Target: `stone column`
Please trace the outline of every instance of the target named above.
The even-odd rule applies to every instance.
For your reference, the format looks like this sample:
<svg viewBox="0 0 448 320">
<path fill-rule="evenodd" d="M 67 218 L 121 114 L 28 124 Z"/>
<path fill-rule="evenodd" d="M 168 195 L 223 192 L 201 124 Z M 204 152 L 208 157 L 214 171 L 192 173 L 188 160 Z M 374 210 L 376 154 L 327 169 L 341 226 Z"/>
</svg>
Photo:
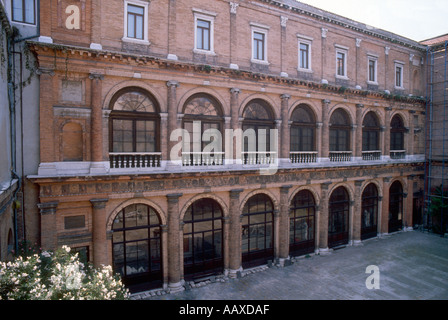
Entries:
<svg viewBox="0 0 448 320">
<path fill-rule="evenodd" d="M 353 212 L 353 236 L 352 234 L 353 245 L 359 245 L 361 242 L 361 235 L 362 203 L 362 196 L 361 187 L 364 180 L 359 180 L 355 181 L 355 188 Z"/>
<path fill-rule="evenodd" d="M 230 99 L 231 117 L 231 121 L 230 126 L 234 134 L 240 128 L 239 117 L 239 102 L 238 98 L 240 93 L 240 89 L 236 88 L 231 88 L 230 91 L 231 96 Z M 237 139 L 233 139 L 233 135 L 232 138 L 228 137 L 229 141 L 226 141 L 226 148 L 232 148 L 232 159 L 233 159 L 232 163 L 241 162 L 236 159 L 241 160 L 241 157 L 238 152 L 241 151 L 241 145 L 237 145 L 238 143 Z"/>
<path fill-rule="evenodd" d="M 57 224 L 56 213 L 58 202 L 51 202 L 47 203 L 41 203 L 37 205 L 40 211 L 41 219 L 41 245 L 44 250 L 53 250 L 57 248 Z"/>
<path fill-rule="evenodd" d="M 236 18 L 237 10 L 239 4 L 234 2 L 229 2 L 230 8 L 230 38 L 229 36 L 230 42 L 230 68 L 233 69 L 239 69 L 238 63 L 237 65 L 234 60 L 236 58 L 237 49 L 237 39 L 238 41 L 237 32 L 237 21 L 236 23 L 237 16 Z"/>
<path fill-rule="evenodd" d="M 389 64 L 389 55 L 390 47 L 385 47 L 385 65 L 384 63 L 385 69 L 385 89 L 388 90 L 388 71 L 390 67 Z M 394 73 L 395 72 L 391 73 L 394 74 Z"/>
<path fill-rule="evenodd" d="M 229 214 L 230 218 L 229 225 L 229 233 L 230 235 L 228 244 L 229 250 L 229 277 L 233 278 L 237 278 L 238 272 L 242 272 L 242 261 L 241 254 L 242 256 L 241 243 L 241 222 L 240 201 L 239 197 L 243 189 L 235 189 L 230 191 L 230 197 Z"/>
<path fill-rule="evenodd" d="M 290 151 L 290 138 L 289 115 L 289 106 L 288 102 L 290 98 L 290 95 L 284 93 L 281 97 L 281 137 L 279 149 L 280 153 L 279 155 L 280 161 L 286 163 L 290 163 L 290 159 L 289 155 Z"/>
<path fill-rule="evenodd" d="M 171 135 L 175 129 L 178 129 L 178 120 L 177 101 L 176 92 L 179 85 L 178 81 L 168 81 L 167 84 L 168 89 L 167 106 L 168 115 L 167 122 L 167 140 L 168 138 L 167 144 L 168 148 L 167 149 L 167 153 L 166 158 L 168 166 L 177 166 L 181 165 L 181 160 L 176 161 L 176 159 L 172 159 L 170 154 L 172 149 L 179 141 L 171 141 Z"/>
<path fill-rule="evenodd" d="M 106 219 L 107 219 L 106 206 L 108 199 L 92 199 L 90 201 L 92 205 L 92 213 L 93 245 L 93 262 L 95 267 L 99 267 L 102 265 L 109 265 L 110 263 L 108 256 L 108 251 L 106 225 L 107 224 Z"/>
<path fill-rule="evenodd" d="M 406 192 L 403 200 L 404 202 L 403 230 L 408 231 L 413 230 L 413 211 L 414 179 L 414 175 L 411 175 L 407 177 L 407 192 Z"/>
<path fill-rule="evenodd" d="M 175 0 L 169 0 L 168 13 L 168 38 L 167 36 L 168 44 L 168 53 L 167 58 L 171 60 L 177 60 L 178 58 L 176 54 L 177 44 L 176 34 L 177 20 L 177 10 L 176 12 L 177 1 Z"/>
<path fill-rule="evenodd" d="M 321 49 L 321 79 L 322 83 L 328 83 L 328 79 L 327 81 L 324 77 L 325 76 L 324 71 L 325 73 L 326 57 L 327 50 L 326 43 L 326 39 L 328 31 L 329 30 L 325 28 L 321 28 L 321 38 L 322 42 Z"/>
<path fill-rule="evenodd" d="M 169 149 L 168 151 L 169 143 L 168 145 L 170 138 L 168 132 L 168 113 L 160 113 L 160 129 L 161 135 L 160 139 L 161 143 L 160 147 L 161 155 L 161 161 L 168 159 L 169 159 Z"/>
<path fill-rule="evenodd" d="M 386 234 L 388 234 L 389 230 L 389 202 L 390 196 L 389 192 L 390 188 L 390 184 L 391 178 L 389 177 L 385 177 L 387 178 L 383 178 L 383 194 L 381 216 L 380 236 Z"/>
<path fill-rule="evenodd" d="M 360 58 L 360 48 L 362 40 L 362 39 L 357 38 L 356 40 L 355 38 L 356 44 L 356 62 L 355 79 L 356 87 L 357 89 L 361 89 L 361 85 L 360 87 L 358 80 L 359 76 L 360 65 L 359 64 L 361 59 Z"/>
<path fill-rule="evenodd" d="M 54 125 L 53 121 L 54 117 L 53 106 L 54 105 L 53 82 L 55 73 L 53 69 L 40 68 L 35 72 L 39 75 L 40 85 L 40 102 L 39 115 L 41 120 L 40 123 L 40 163 L 51 163 L 57 160 L 56 159 L 54 137 Z"/>
<path fill-rule="evenodd" d="M 278 224 L 278 251 L 277 258 L 279 259 L 280 265 L 284 265 L 285 260 L 289 259 L 289 232 L 290 210 L 289 195 L 289 191 L 293 185 L 285 185 L 280 188 L 280 210 Z"/>
<path fill-rule="evenodd" d="M 414 155 L 414 116 L 416 112 L 415 110 L 410 110 L 409 113 L 409 127 L 408 140 L 407 155 L 412 156 Z"/>
<path fill-rule="evenodd" d="M 288 54 L 286 46 L 287 42 L 287 36 L 286 27 L 288 19 L 287 17 L 283 16 L 280 17 L 281 28 L 281 32 L 280 36 L 281 40 L 281 49 L 280 47 L 281 52 L 280 56 L 281 60 L 281 74 L 279 74 L 283 77 L 288 77 L 288 73 L 284 71 L 286 66 L 287 68 L 287 63 L 285 62 Z"/>
<path fill-rule="evenodd" d="M 320 209 L 319 242 L 319 252 L 322 254 L 328 253 L 329 250 L 328 245 L 328 235 L 329 213 L 329 204 L 328 206 L 329 198 L 328 189 L 331 183 L 332 182 L 326 182 L 321 184 L 321 199 L 319 209 Z"/>
<path fill-rule="evenodd" d="M 323 161 L 328 161 L 329 159 L 329 127 L 329 108 L 330 100 L 324 99 L 326 100 L 322 100 L 322 122 L 323 120 L 322 127 L 322 138 L 321 149 L 320 153 Z"/>
<path fill-rule="evenodd" d="M 99 74 L 90 74 L 88 79 L 91 79 L 91 136 L 90 134 L 91 142 L 91 164 L 90 173 L 105 173 L 105 167 L 103 162 L 104 158 L 103 153 L 103 131 L 102 94 L 102 84 L 101 82 L 104 78 L 104 76 Z"/>
<path fill-rule="evenodd" d="M 92 20 L 90 21 L 95 21 L 95 23 L 91 23 L 91 42 L 90 47 L 91 49 L 102 50 L 101 39 L 101 0 L 92 0 L 92 14 L 91 12 Z"/>
<path fill-rule="evenodd" d="M 168 216 L 168 241 L 167 245 L 168 249 L 168 287 L 170 292 L 178 292 L 184 290 L 182 281 L 181 280 L 181 265 L 180 265 L 182 250 L 181 251 L 182 232 L 180 227 L 179 206 L 178 202 L 182 194 L 170 194 L 166 195 L 168 206 L 167 212 Z"/>
<path fill-rule="evenodd" d="M 361 104 L 357 104 L 356 107 L 356 133 L 354 138 L 355 142 L 355 150 L 354 154 L 355 160 L 362 160 L 362 112 L 364 107 L 365 106 Z"/>
<path fill-rule="evenodd" d="M 392 108 L 390 107 L 386 107 L 385 110 L 385 124 L 384 137 L 384 141 L 383 145 L 384 151 L 383 155 L 385 160 L 390 159 L 390 132 L 391 128 L 390 123 L 391 125 L 391 112 Z"/>
</svg>

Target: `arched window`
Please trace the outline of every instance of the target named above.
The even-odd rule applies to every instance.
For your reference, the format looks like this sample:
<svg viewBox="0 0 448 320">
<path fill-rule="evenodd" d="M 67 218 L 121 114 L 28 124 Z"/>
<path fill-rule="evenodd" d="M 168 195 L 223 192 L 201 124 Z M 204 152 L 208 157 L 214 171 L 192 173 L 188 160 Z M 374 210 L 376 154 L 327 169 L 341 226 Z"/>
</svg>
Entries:
<svg viewBox="0 0 448 320">
<path fill-rule="evenodd" d="M 110 143 L 111 163 L 111 168 L 122 167 L 151 167 L 160 165 L 160 156 L 154 160 L 154 153 L 160 152 L 160 124 L 159 107 L 157 102 L 154 97 L 141 88 L 136 87 L 121 89 L 113 98 L 110 105 L 111 110 L 110 117 L 110 135 L 109 139 Z M 138 155 L 132 155 L 133 153 Z"/>
<path fill-rule="evenodd" d="M 362 135 L 363 146 L 362 149 L 364 151 L 375 151 L 379 150 L 379 136 L 380 128 L 378 118 L 374 112 L 368 112 L 364 118 L 363 122 Z"/>
<path fill-rule="evenodd" d="M 275 128 L 275 123 L 273 114 L 269 105 L 264 101 L 260 99 L 254 99 L 245 108 L 243 114 L 243 124 L 242 128 L 244 133 L 243 150 L 243 164 L 258 164 L 271 163 L 266 161 L 276 156 L 273 152 L 274 150 L 271 151 L 270 130 Z"/>
<path fill-rule="evenodd" d="M 112 228 L 113 261 L 114 271 L 121 275 L 125 284 L 131 288 L 135 286 L 146 287 L 155 287 L 161 284 L 162 278 L 161 237 L 160 219 L 154 209 L 144 204 L 134 204 L 125 208 L 118 213 L 114 220 Z"/>
<path fill-rule="evenodd" d="M 374 183 L 370 183 L 364 190 L 362 196 L 361 222 L 361 240 L 363 240 L 377 236 L 378 212 L 378 192 L 377 188 Z"/>
<path fill-rule="evenodd" d="M 315 245 L 314 241 L 315 235 L 315 209 L 316 211 L 315 201 L 312 193 L 307 190 L 302 190 L 296 194 L 291 203 L 290 210 L 290 254 L 295 256 L 311 253 L 314 251 Z"/>
<path fill-rule="evenodd" d="M 396 115 L 392 118 L 391 122 L 390 143 L 390 150 L 404 150 L 404 133 L 406 132 L 406 128 L 404 126 L 402 118 L 398 115 Z"/>
<path fill-rule="evenodd" d="M 212 164 L 217 165 L 223 164 L 223 141 L 224 135 L 222 134 L 223 124 L 223 117 L 222 108 L 218 101 L 211 96 L 206 94 L 195 94 L 185 103 L 184 108 L 183 128 L 189 133 L 189 140 L 184 137 L 183 154 L 183 165 L 208 165 Z M 206 150 L 206 146 L 212 142 L 217 146 L 211 150 Z M 195 136 L 193 133 L 195 129 L 201 135 Z M 215 136 L 218 131 L 221 137 Z M 203 140 L 204 133 L 207 138 Z M 212 151 L 212 153 L 204 152 L 205 151 Z"/>
<path fill-rule="evenodd" d="M 398 181 L 395 181 L 391 186 L 389 190 L 389 233 L 401 230 L 403 226 L 403 197 L 404 197 L 402 184 Z"/>
<path fill-rule="evenodd" d="M 351 127 L 349 118 L 346 112 L 341 109 L 337 109 L 332 113 L 330 120 L 331 127 L 330 128 L 330 151 L 350 151 L 350 135 Z"/>
<path fill-rule="evenodd" d="M 315 135 L 316 121 L 314 116 L 312 112 L 307 105 L 301 103 L 294 111 L 291 118 L 292 122 L 290 133 L 290 149 L 292 152 L 297 151 L 297 152 L 304 151 L 315 151 Z"/>
<path fill-rule="evenodd" d="M 205 198 L 196 201 L 188 208 L 184 217 L 184 273 L 187 278 L 191 278 L 200 274 L 209 273 L 220 273 L 223 269 L 223 235 L 222 222 L 223 214 L 220 206 L 214 199 Z"/>
<path fill-rule="evenodd" d="M 62 130 L 62 161 L 83 161 L 83 134 L 81 126 L 79 124 L 70 122 L 70 123 L 65 124 Z"/>
<path fill-rule="evenodd" d="M 328 244 L 329 248 L 340 246 L 348 243 L 349 225 L 349 214 L 350 202 L 348 193 L 344 187 L 339 187 L 332 192 L 329 202 L 329 217 L 328 240 Z"/>
<path fill-rule="evenodd" d="M 273 226 L 273 214 L 274 210 L 272 202 L 268 196 L 263 194 L 258 194 L 253 196 L 248 200 L 243 209 L 242 230 L 242 262 L 244 268 L 265 264 L 268 260 L 273 258 L 274 233 Z"/>
</svg>

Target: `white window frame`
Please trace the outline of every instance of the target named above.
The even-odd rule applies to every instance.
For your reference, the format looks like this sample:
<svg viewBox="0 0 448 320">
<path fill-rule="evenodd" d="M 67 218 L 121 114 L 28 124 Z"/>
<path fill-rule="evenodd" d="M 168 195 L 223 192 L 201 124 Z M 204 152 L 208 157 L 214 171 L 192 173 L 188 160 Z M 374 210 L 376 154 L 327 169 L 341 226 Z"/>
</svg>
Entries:
<svg viewBox="0 0 448 320">
<path fill-rule="evenodd" d="M 37 6 L 36 0 L 33 0 L 34 10 L 34 21 L 33 23 L 29 23 L 24 21 L 19 21 L 13 20 L 14 12 L 13 5 L 13 1 L 11 0 L 6 0 L 9 1 L 10 9 L 10 19 L 11 23 L 18 24 L 26 26 L 37 26 L 37 21 L 38 17 Z M 3 4 L 3 1 L 2 2 Z M 4 6 L 5 8 L 5 5 Z"/>
<path fill-rule="evenodd" d="M 140 1 L 136 0 L 125 0 L 124 3 L 124 35 L 122 39 L 123 41 L 136 43 L 149 45 L 150 43 L 148 39 L 148 21 L 149 19 L 148 14 L 148 10 L 149 2 Z M 144 12 L 143 33 L 143 39 L 132 38 L 128 37 L 128 32 L 127 28 L 128 24 L 128 5 L 132 5 L 142 7 L 144 8 Z"/>
<path fill-rule="evenodd" d="M 214 50 L 214 26 L 215 18 L 218 14 L 211 12 L 207 11 L 193 8 L 194 18 L 194 52 L 197 53 L 207 54 L 212 55 L 216 55 L 215 51 Z M 206 21 L 210 23 L 210 49 L 208 50 L 197 48 L 197 21 L 200 20 Z"/>
<path fill-rule="evenodd" d="M 335 45 L 336 50 L 335 51 L 335 72 L 336 78 L 343 79 L 348 79 L 347 70 L 347 64 L 348 52 L 349 48 L 347 47 L 342 46 L 338 45 Z M 339 75 L 338 72 L 338 54 L 341 53 L 344 55 L 344 73 L 343 75 Z"/>
<path fill-rule="evenodd" d="M 378 85 L 378 56 L 373 55 L 369 54 L 367 57 L 367 83 L 370 84 L 374 85 Z M 375 65 L 374 75 L 374 79 L 372 82 L 370 79 L 370 61 L 374 61 Z"/>
<path fill-rule="evenodd" d="M 404 67 L 405 63 L 400 61 L 394 61 L 394 83 L 395 89 L 404 89 Z M 397 68 L 399 67 L 401 71 L 400 74 L 400 83 L 397 87 Z"/>
<path fill-rule="evenodd" d="M 251 28 L 251 62 L 254 63 L 269 65 L 268 58 L 268 32 L 270 28 L 271 27 L 267 26 L 256 23 L 251 22 L 250 24 Z M 264 53 L 263 51 L 264 58 L 263 60 L 257 59 L 254 56 L 254 33 L 259 33 L 264 34 Z"/>
<path fill-rule="evenodd" d="M 312 69 L 312 44 L 313 38 L 308 37 L 301 35 L 297 35 L 298 41 L 298 71 L 305 72 L 313 72 Z M 308 63 L 308 68 L 302 68 L 301 65 L 301 45 L 303 44 L 308 45 L 308 58 L 307 65 Z"/>
</svg>

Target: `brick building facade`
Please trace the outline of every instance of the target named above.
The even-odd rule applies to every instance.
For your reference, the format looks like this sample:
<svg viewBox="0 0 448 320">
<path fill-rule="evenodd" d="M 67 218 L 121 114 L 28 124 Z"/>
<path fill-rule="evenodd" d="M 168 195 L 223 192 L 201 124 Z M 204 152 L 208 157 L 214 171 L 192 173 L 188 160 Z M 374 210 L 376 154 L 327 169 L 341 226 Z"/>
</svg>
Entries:
<svg viewBox="0 0 448 320">
<path fill-rule="evenodd" d="M 361 244 L 364 239 L 413 228 L 414 195 L 423 185 L 424 140 L 423 133 L 425 101 L 419 97 L 423 93 L 425 47 L 413 41 L 289 0 L 238 1 L 168 0 L 52 0 L 40 3 L 40 39 L 28 43 L 39 61 L 40 93 L 40 162 L 38 173 L 27 177 L 39 187 L 40 239 L 43 248 L 54 248 L 65 244 L 84 252 L 95 265 L 110 264 L 130 285 L 147 283 L 149 287 L 163 287 L 171 291 L 182 290 L 184 281 L 215 273 L 225 273 L 234 278 L 242 269 L 273 261 L 282 264 L 295 255 L 324 254 L 339 246 Z M 255 147 L 225 134 L 231 132 L 255 133 Z M 223 137 L 222 150 L 216 143 L 218 136 L 208 133 L 217 131 Z M 173 132 L 183 128 L 183 145 Z M 203 139 L 186 142 L 186 132 Z M 181 144 L 183 154 L 173 153 Z"/>
</svg>

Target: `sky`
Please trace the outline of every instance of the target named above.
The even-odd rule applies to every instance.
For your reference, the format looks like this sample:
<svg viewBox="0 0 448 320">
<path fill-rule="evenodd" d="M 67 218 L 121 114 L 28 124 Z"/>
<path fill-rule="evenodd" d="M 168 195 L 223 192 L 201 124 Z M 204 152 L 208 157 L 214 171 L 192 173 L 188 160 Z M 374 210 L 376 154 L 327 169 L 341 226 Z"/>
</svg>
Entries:
<svg viewBox="0 0 448 320">
<path fill-rule="evenodd" d="M 377 28 L 385 30 L 416 41 L 421 41 L 448 33 L 448 0 L 299 0 L 299 1 L 313 6 L 348 18 Z"/>
</svg>

